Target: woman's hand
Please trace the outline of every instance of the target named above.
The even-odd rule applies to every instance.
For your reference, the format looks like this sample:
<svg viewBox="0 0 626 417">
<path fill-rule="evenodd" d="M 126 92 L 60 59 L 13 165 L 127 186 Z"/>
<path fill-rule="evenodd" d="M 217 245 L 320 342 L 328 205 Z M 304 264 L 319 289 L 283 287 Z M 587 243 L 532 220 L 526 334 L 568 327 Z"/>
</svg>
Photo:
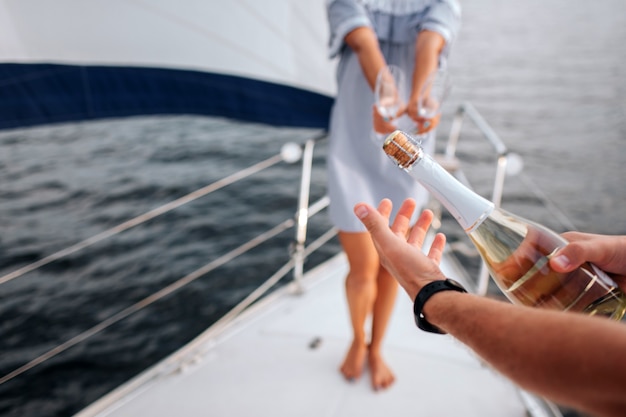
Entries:
<svg viewBox="0 0 626 417">
<path fill-rule="evenodd" d="M 446 240 L 444 234 L 436 234 L 427 256 L 422 251 L 422 246 L 428 230 L 433 220 L 433 213 L 429 210 L 424 210 L 413 228 L 409 231 L 411 217 L 416 206 L 415 200 L 409 199 L 404 201 L 390 229 L 389 218 L 392 208 L 391 200 L 383 199 L 377 210 L 364 203 L 360 203 L 355 206 L 354 211 L 370 233 L 381 260 L 381 264 L 394 276 L 413 300 L 424 285 L 435 280 L 442 280 L 446 278 L 439 268 L 439 263 L 441 259 Z"/>
<path fill-rule="evenodd" d="M 434 129 L 438 126 L 440 119 L 440 114 L 432 118 L 427 118 L 423 117 L 418 114 L 418 105 L 419 97 L 411 97 L 407 105 L 406 112 L 411 119 L 416 122 L 417 126 L 417 131 L 420 135 L 428 132 Z M 429 100 L 428 96 L 425 100 Z"/>
<path fill-rule="evenodd" d="M 446 42 L 442 35 L 436 32 L 429 30 L 423 30 L 418 33 L 416 41 L 416 50 L 414 70 L 412 81 L 412 88 L 407 109 L 407 113 L 411 119 L 415 121 L 418 127 L 418 133 L 422 134 L 432 130 L 439 124 L 440 116 L 438 115 L 432 118 L 427 118 L 423 117 L 418 114 L 418 101 L 422 93 L 423 87 L 427 81 L 430 74 L 437 70 L 439 63 L 439 58 L 445 46 Z"/>
<path fill-rule="evenodd" d="M 382 134 L 389 134 L 398 129 L 393 122 L 394 119 L 388 119 L 382 116 L 378 111 L 378 110 L 375 104 L 372 109 L 372 114 L 373 128 L 375 132 Z M 404 109 L 400 109 L 396 117 L 400 116 L 404 111 Z"/>
</svg>

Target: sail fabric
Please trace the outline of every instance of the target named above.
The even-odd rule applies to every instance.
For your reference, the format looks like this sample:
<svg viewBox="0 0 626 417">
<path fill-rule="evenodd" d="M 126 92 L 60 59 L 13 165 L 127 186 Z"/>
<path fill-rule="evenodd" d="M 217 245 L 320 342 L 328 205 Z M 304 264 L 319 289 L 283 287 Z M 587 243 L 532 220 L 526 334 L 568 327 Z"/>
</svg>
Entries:
<svg viewBox="0 0 626 417">
<path fill-rule="evenodd" d="M 334 62 L 327 57 L 328 31 L 324 1 L 276 0 L 245 0 L 222 2 L 195 0 L 114 0 L 103 2 L 92 0 L 59 0 L 51 3 L 29 0 L 4 0 L 0 7 L 0 128 L 14 127 L 61 121 L 143 114 L 209 114 L 284 126 L 326 127 L 334 93 Z"/>
</svg>

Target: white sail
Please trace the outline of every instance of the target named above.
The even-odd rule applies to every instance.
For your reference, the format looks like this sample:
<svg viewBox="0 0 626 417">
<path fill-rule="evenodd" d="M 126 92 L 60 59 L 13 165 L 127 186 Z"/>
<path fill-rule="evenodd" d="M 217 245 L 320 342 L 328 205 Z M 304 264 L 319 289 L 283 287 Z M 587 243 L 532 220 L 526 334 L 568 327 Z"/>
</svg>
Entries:
<svg viewBox="0 0 626 417">
<path fill-rule="evenodd" d="M 62 0 L 51 2 L 31 0 L 2 0 L 0 7 L 0 65 L 14 64 L 2 78 L 3 84 L 27 74 L 32 75 L 30 64 L 62 64 L 78 66 L 139 67 L 197 71 L 205 73 L 221 74 L 289 86 L 330 97 L 334 95 L 333 63 L 327 58 L 328 28 L 323 0 L 308 1 L 294 0 L 248 0 L 212 1 L 190 0 L 181 1 L 165 0 L 112 0 L 108 1 Z M 11 92 L 0 90 L 0 103 Z M 27 72 L 16 74 L 16 67 Z"/>
</svg>

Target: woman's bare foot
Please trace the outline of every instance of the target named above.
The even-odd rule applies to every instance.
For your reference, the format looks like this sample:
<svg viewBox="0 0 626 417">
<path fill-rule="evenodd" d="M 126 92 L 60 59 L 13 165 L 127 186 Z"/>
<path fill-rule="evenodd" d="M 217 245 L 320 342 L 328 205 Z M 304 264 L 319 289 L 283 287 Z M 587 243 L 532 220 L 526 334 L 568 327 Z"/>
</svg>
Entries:
<svg viewBox="0 0 626 417">
<path fill-rule="evenodd" d="M 395 376 L 384 361 L 380 352 L 377 352 L 370 350 L 368 358 L 368 361 L 370 369 L 371 380 L 373 389 L 377 391 L 383 389 L 390 387 L 395 382 Z"/>
<path fill-rule="evenodd" d="M 345 378 L 351 381 L 360 378 L 361 374 L 362 374 L 368 347 L 362 342 L 353 341 L 340 368 L 341 373 L 343 374 Z"/>
</svg>

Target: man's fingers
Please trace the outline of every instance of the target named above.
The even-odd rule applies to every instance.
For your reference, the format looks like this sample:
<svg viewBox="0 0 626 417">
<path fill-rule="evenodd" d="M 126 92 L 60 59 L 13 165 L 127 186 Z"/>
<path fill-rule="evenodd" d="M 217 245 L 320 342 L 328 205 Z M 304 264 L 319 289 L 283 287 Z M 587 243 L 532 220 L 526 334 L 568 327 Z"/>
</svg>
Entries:
<svg viewBox="0 0 626 417">
<path fill-rule="evenodd" d="M 371 206 L 365 203 L 358 203 L 354 208 L 354 212 L 374 238 L 375 239 L 385 232 L 389 232 L 389 222 L 388 217 L 391 210 L 391 202 L 388 200 L 382 200 L 378 211 Z M 379 210 L 387 214 L 385 215 L 381 214 Z"/>
<path fill-rule="evenodd" d="M 408 238 L 408 242 L 411 244 L 421 248 L 424 242 L 425 237 L 429 227 L 432 222 L 434 215 L 432 211 L 428 210 L 424 210 L 419 217 L 415 225 L 414 225 Z"/>
<path fill-rule="evenodd" d="M 398 235 L 405 237 L 410 226 L 410 221 L 416 206 L 415 200 L 411 199 L 406 199 L 403 203 L 399 209 L 397 214 L 391 227 L 392 231 Z"/>
<path fill-rule="evenodd" d="M 379 204 L 378 208 L 378 212 L 383 216 L 388 219 L 389 219 L 392 209 L 392 202 L 388 199 L 383 199 Z"/>
<path fill-rule="evenodd" d="M 441 233 L 437 233 L 434 238 L 433 242 L 429 251 L 428 256 L 431 260 L 432 259 L 438 266 L 444 253 L 443 252 L 445 247 L 446 239 L 445 235 Z"/>
<path fill-rule="evenodd" d="M 550 260 L 550 265 L 558 272 L 568 272 L 573 270 L 582 264 L 587 261 L 603 266 L 611 256 L 609 250 L 601 243 L 607 241 L 602 236 L 578 232 L 567 232 L 561 235 L 570 242 L 558 251 L 555 254 Z"/>
</svg>

